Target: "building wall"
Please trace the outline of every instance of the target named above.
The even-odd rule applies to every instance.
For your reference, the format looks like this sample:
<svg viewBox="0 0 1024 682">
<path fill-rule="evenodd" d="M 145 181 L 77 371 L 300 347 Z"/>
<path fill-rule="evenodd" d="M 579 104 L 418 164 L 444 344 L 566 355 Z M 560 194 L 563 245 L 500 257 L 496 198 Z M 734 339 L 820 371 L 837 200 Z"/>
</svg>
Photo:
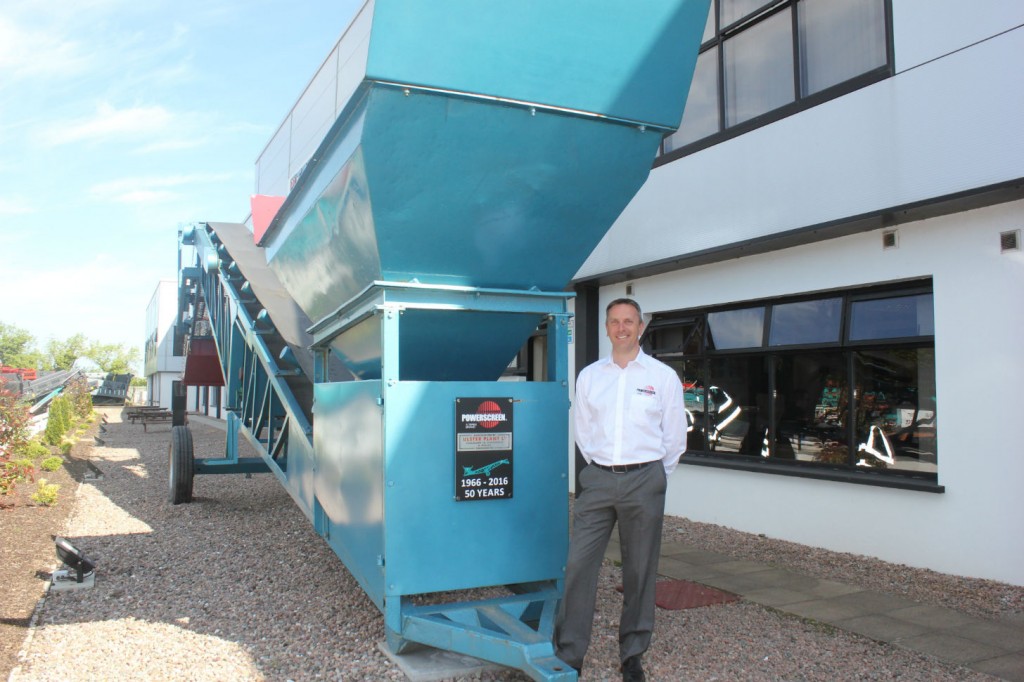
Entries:
<svg viewBox="0 0 1024 682">
<path fill-rule="evenodd" d="M 147 309 L 146 348 L 145 371 L 149 387 L 149 404 L 156 405 L 170 409 L 172 396 L 172 382 L 179 379 L 184 369 L 184 357 L 174 355 L 173 342 L 173 327 L 177 313 L 177 282 L 173 280 L 161 280 L 157 285 Z"/>
<path fill-rule="evenodd" d="M 1024 31 L 1021 5 L 1001 4 L 989 12 L 1000 15 L 1003 32 L 959 50 L 903 70 L 888 79 L 654 169 L 648 181 L 577 274 L 579 278 L 593 277 L 633 266 L 714 251 L 795 231 L 827 230 L 837 221 L 901 208 L 942 197 L 1013 181 L 1024 176 L 1024 126 L 1020 126 L 1020 112 L 1024 110 L 1024 91 L 1014 70 L 1002 66 L 1019 62 L 1024 52 Z M 921 60 L 932 54 L 919 47 L 923 33 L 940 25 L 952 33 L 956 12 L 948 19 L 939 7 L 956 3 L 919 3 L 917 16 L 904 7 L 894 19 L 895 54 L 899 65 L 904 43 Z M 976 37 L 971 32 L 952 44 L 961 44 Z"/>
<path fill-rule="evenodd" d="M 362 80 L 365 74 L 374 1 L 367 0 L 316 73 L 256 161 L 256 194 L 286 196 L 297 178 Z"/>
<path fill-rule="evenodd" d="M 990 0 L 968 4 L 947 0 L 902 0 L 892 3 L 895 76 L 654 169 L 651 177 L 580 271 L 578 281 L 601 283 L 600 308 L 630 287 L 647 314 L 927 277 L 933 279 L 938 430 L 938 482 L 946 492 L 933 493 L 696 466 L 680 466 L 670 479 L 667 513 L 828 549 L 877 557 L 891 562 L 1024 585 L 1024 500 L 1017 489 L 1024 478 L 1024 459 L 1007 426 L 1016 422 L 1017 388 L 1024 379 L 1019 347 L 1024 329 L 1024 307 L 1011 302 L 1024 283 L 1024 257 L 1020 250 L 1000 252 L 1000 233 L 1022 229 L 1024 208 L 1019 191 L 1024 174 L 1024 88 L 1011 68 L 1024 54 L 1024 5 Z M 1016 193 L 965 207 L 947 203 L 940 216 L 907 222 L 907 209 L 931 206 L 996 187 L 1016 187 Z M 883 250 L 880 224 L 898 231 L 898 247 Z M 602 355 L 610 349 L 599 326 Z"/>
<path fill-rule="evenodd" d="M 671 477 L 667 507 L 670 514 L 798 542 L 946 572 L 1024 584 L 1024 544 L 1007 539 L 1024 537 L 1024 499 L 1016 491 L 1024 475 L 1024 460 L 1004 425 L 1012 422 L 1018 387 L 1024 379 L 1024 364 L 1019 361 L 1019 341 L 1024 333 L 1024 307 L 1009 305 L 1000 292 L 1023 290 L 1024 256 L 1021 251 L 1000 253 L 999 234 L 1024 223 L 1024 202 L 1019 201 L 900 226 L 898 248 L 883 251 L 880 230 L 632 281 L 633 295 L 648 313 L 927 276 L 934 278 L 939 482 L 947 490 L 940 494 L 682 465 Z M 601 307 L 626 292 L 624 283 L 601 288 Z M 601 354 L 611 351 L 605 338 Z"/>
</svg>

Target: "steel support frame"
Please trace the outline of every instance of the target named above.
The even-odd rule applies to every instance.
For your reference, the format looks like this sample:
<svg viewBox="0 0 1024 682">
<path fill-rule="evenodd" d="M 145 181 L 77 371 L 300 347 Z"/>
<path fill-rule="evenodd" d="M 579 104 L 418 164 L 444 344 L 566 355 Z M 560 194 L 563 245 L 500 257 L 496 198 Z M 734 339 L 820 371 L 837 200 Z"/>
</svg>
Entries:
<svg viewBox="0 0 1024 682">
<path fill-rule="evenodd" d="M 510 586 L 514 594 L 493 599 L 417 606 L 408 595 L 384 600 L 385 629 L 389 647 L 398 654 L 417 643 L 459 653 L 523 670 L 533 680 L 568 681 L 577 679 L 576 671 L 555 656 L 553 641 L 554 621 L 563 588 L 562 579 Z M 387 410 L 388 392 L 401 382 L 400 367 L 401 312 L 409 309 L 544 315 L 547 319 L 547 380 L 568 387 L 568 338 L 570 317 L 567 304 L 573 293 L 492 289 L 458 286 L 376 281 L 312 327 L 316 382 L 327 382 L 326 363 L 331 341 L 373 314 L 381 316 L 381 403 Z"/>
<path fill-rule="evenodd" d="M 263 340 L 263 336 L 272 331 L 272 322 L 263 318 L 257 323 L 247 310 L 245 303 L 255 301 L 242 296 L 247 284 L 234 262 L 220 259 L 227 251 L 216 241 L 216 235 L 204 225 L 196 225 L 182 233 L 181 245 L 195 248 L 195 266 L 182 268 L 181 286 L 188 289 L 179 295 L 179 324 L 191 304 L 193 312 L 204 300 L 225 381 L 228 428 L 225 458 L 217 460 L 197 460 L 196 473 L 250 473 L 269 470 L 282 478 L 287 467 L 290 427 L 295 424 L 312 446 L 312 427 L 283 379 L 301 370 L 281 368 Z M 259 455 L 259 459 L 239 458 L 238 441 L 239 432 L 251 443 Z"/>
</svg>

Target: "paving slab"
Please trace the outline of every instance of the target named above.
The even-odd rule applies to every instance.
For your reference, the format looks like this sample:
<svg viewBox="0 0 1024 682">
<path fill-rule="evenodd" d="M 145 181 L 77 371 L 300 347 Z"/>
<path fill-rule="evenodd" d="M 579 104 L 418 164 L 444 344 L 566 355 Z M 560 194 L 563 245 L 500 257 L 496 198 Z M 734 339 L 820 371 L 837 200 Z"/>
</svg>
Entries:
<svg viewBox="0 0 1024 682">
<path fill-rule="evenodd" d="M 999 647 L 1011 653 L 1019 653 L 1024 654 L 1024 628 L 1002 624 L 998 622 L 980 620 L 955 626 L 946 631 L 958 636 Z"/>
<path fill-rule="evenodd" d="M 928 633 L 907 638 L 894 642 L 897 646 L 934 656 L 942 660 L 963 665 L 1007 655 L 1006 651 L 997 647 L 978 642 L 951 634 L 945 631 Z"/>
<path fill-rule="evenodd" d="M 876 640 L 888 642 L 896 642 L 902 639 L 924 634 L 931 631 L 927 626 L 897 619 L 883 614 L 874 614 L 837 621 L 831 624 L 837 627 Z"/>
<path fill-rule="evenodd" d="M 1010 654 L 1002 656 L 975 662 L 969 665 L 971 669 L 1012 682 L 1024 682 L 1024 654 Z"/>
</svg>

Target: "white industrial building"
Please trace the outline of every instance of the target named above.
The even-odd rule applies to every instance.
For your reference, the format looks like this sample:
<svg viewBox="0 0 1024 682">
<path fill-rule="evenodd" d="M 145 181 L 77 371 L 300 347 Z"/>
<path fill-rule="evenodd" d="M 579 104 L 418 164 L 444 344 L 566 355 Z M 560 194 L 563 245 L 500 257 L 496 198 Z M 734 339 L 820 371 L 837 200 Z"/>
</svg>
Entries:
<svg viewBox="0 0 1024 682">
<path fill-rule="evenodd" d="M 144 373 L 147 380 L 148 403 L 170 409 L 172 405 L 174 382 L 179 380 L 184 369 L 185 359 L 180 347 L 174 343 L 174 325 L 177 312 L 177 281 L 166 279 L 158 282 L 146 311 L 146 338 L 144 346 Z"/>
<path fill-rule="evenodd" d="M 1020 356 L 1024 309 L 1016 300 L 1024 282 L 1020 234 L 1024 219 L 1024 86 L 1015 67 L 1024 61 L 1024 4 L 995 1 L 849 0 L 774 2 L 717 0 L 722 18 L 711 16 L 681 129 L 668 140 L 646 184 L 577 275 L 577 364 L 609 351 L 600 326 L 606 302 L 628 293 L 642 304 L 649 325 L 644 347 L 679 369 L 695 424 L 685 462 L 671 477 L 667 513 L 787 540 L 944 572 L 1024 584 L 1024 447 L 1004 429 L 1015 421 L 1024 369 Z"/>
<path fill-rule="evenodd" d="M 1020 233 L 1024 217 L 1024 88 L 1016 68 L 1024 58 L 1024 4 L 990 0 L 714 0 L 683 124 L 665 143 L 648 181 L 576 276 L 575 367 L 609 352 L 602 326 L 605 304 L 627 294 L 642 304 L 649 327 L 644 347 L 679 369 L 693 420 L 688 452 L 670 480 L 667 513 L 791 541 L 949 573 L 1024 584 L 1024 447 L 1002 431 L 1016 419 L 1016 387 L 1024 383 L 1024 366 L 1019 357 L 1024 309 L 1015 299 L 1024 280 Z M 255 194 L 286 196 L 364 73 L 372 1 L 357 15 L 256 162 Z"/>
</svg>

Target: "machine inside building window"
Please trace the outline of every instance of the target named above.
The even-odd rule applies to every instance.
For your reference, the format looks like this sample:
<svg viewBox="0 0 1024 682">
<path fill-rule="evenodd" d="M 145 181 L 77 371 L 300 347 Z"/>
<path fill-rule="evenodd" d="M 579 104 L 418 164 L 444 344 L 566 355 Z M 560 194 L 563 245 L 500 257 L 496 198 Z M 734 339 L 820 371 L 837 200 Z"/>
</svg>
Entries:
<svg viewBox="0 0 1024 682">
<path fill-rule="evenodd" d="M 715 459 L 722 464 L 788 467 L 785 473 L 863 472 L 937 480 L 937 454 L 933 306 L 930 280 L 912 284 L 776 300 L 738 306 L 655 314 L 643 339 L 644 350 L 676 369 L 683 384 L 686 408 L 692 427 L 688 439 L 688 461 Z"/>
<path fill-rule="evenodd" d="M 669 160 L 838 96 L 891 75 L 890 25 L 890 0 L 713 0 L 686 106 L 679 130 L 663 140 L 662 154 Z"/>
</svg>

